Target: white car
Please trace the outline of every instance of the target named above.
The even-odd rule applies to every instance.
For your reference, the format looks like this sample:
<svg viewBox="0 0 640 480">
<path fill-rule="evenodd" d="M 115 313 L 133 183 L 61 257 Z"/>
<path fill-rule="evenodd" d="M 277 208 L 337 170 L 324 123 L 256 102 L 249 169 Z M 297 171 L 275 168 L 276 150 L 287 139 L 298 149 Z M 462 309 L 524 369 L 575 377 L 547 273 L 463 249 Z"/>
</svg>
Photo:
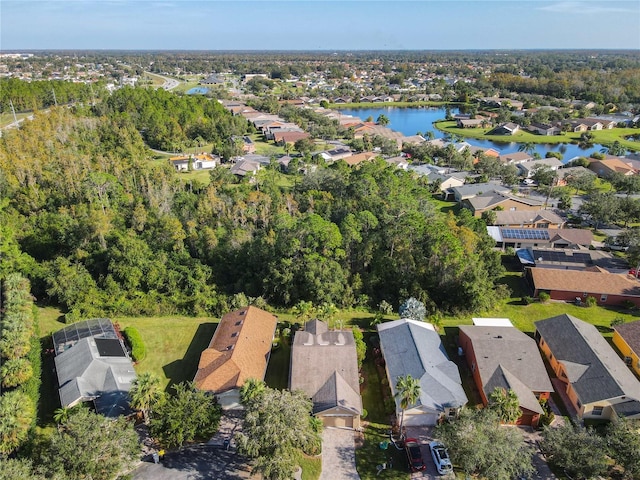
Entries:
<svg viewBox="0 0 640 480">
<path fill-rule="evenodd" d="M 447 474 L 453 472 L 453 468 L 451 462 L 448 452 L 446 448 L 441 442 L 437 441 L 433 441 L 429 443 L 430 452 L 435 465 L 439 474 Z"/>
</svg>

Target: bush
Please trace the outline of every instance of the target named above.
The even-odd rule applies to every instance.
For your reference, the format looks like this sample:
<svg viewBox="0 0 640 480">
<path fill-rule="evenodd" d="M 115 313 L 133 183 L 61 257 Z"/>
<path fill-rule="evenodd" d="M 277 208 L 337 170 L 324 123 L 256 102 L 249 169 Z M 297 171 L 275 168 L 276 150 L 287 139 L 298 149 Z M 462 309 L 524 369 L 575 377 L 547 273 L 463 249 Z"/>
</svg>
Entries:
<svg viewBox="0 0 640 480">
<path fill-rule="evenodd" d="M 635 307 L 635 303 L 629 300 L 623 300 L 621 304 L 624 309 L 629 310 L 633 310 Z"/>
<path fill-rule="evenodd" d="M 522 302 L 524 305 L 528 305 L 532 303 L 533 303 L 534 299 L 530 296 L 525 296 L 523 297 L 522 298 Z"/>
<path fill-rule="evenodd" d="M 366 419 L 367 415 L 368 417 L 368 412 L 367 410 L 363 408 L 362 410 L 361 417 L 362 419 Z"/>
<path fill-rule="evenodd" d="M 546 303 L 550 298 L 550 294 L 546 292 L 540 292 L 538 296 L 540 300 L 542 303 Z"/>
<path fill-rule="evenodd" d="M 595 297 L 591 296 L 590 296 L 586 299 L 585 303 L 587 307 L 593 307 L 597 305 L 597 301 Z"/>
<path fill-rule="evenodd" d="M 127 327 L 122 331 L 128 343 L 131 348 L 132 354 L 134 361 L 138 362 L 143 360 L 146 356 L 146 349 L 141 336 L 137 329 L 134 327 Z"/>
</svg>

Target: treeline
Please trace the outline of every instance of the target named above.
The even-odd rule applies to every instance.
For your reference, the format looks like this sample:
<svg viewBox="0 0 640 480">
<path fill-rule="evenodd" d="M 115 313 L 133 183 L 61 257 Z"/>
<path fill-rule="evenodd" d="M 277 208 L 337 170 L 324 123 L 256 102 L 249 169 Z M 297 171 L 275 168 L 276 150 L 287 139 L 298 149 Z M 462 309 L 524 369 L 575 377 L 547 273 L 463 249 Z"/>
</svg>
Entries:
<svg viewBox="0 0 640 480">
<path fill-rule="evenodd" d="M 254 183 L 237 183 L 225 168 L 213 170 L 208 187 L 194 183 L 186 186 L 179 182 L 170 166 L 151 162 L 132 115 L 117 112 L 101 118 L 77 117 L 65 109 L 55 109 L 3 137 L 0 143 L 0 167 L 4 173 L 2 195 L 7 206 L 0 214 L 13 231 L 21 249 L 34 260 L 19 267 L 32 281 L 37 298 L 57 303 L 67 310 L 69 320 L 99 315 L 172 314 L 219 314 L 228 309 L 234 294 L 241 293 L 283 307 L 305 301 L 333 303 L 340 306 L 377 305 L 382 299 L 396 305 L 411 295 L 426 303 L 431 312 L 476 310 L 491 306 L 499 294 L 494 285 L 502 270 L 483 223 L 467 214 L 445 217 L 434 210 L 428 189 L 405 171 L 396 170 L 380 160 L 353 170 L 342 162 L 293 179 L 294 188 L 284 187 L 277 169 L 265 168 Z"/>
<path fill-rule="evenodd" d="M 234 135 L 241 135 L 247 132 L 247 123 L 244 118 L 231 116 L 219 102 L 199 95 L 189 96 L 181 96 L 159 89 L 149 89 L 126 87 L 117 90 L 104 102 L 95 107 L 96 114 L 105 115 L 111 118 L 123 118 L 130 122 L 141 134 L 147 144 L 153 148 L 171 151 L 177 151 L 210 143 L 222 145 Z"/>
<path fill-rule="evenodd" d="M 26 440 L 29 431 L 35 424 L 40 382 L 40 346 L 34 314 L 34 308 L 28 280 L 15 273 L 7 276 L 3 281 L 2 315 L 0 319 L 0 355 L 1 359 L 0 378 L 2 386 L 0 400 L 0 456 L 10 454 Z"/>
<path fill-rule="evenodd" d="M 87 84 L 64 81 L 47 81 L 47 80 L 27 82 L 18 79 L 10 78 L 8 79 L 0 79 L 0 110 L 4 113 L 11 113 L 11 102 L 16 112 L 38 110 L 44 109 L 53 106 L 56 102 L 60 105 L 76 102 L 88 102 L 103 89 L 99 86 L 91 87 Z M 95 88 L 92 94 L 91 88 Z"/>
</svg>

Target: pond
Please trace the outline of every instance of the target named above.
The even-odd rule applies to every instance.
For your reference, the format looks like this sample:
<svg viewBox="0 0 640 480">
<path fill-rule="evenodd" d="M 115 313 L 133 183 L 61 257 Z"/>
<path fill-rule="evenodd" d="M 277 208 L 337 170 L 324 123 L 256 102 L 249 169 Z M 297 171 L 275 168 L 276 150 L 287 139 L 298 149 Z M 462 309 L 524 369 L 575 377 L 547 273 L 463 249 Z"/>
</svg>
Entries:
<svg viewBox="0 0 640 480">
<path fill-rule="evenodd" d="M 185 92 L 188 95 L 201 94 L 203 95 L 209 92 L 209 89 L 204 87 L 194 87 Z"/>
<path fill-rule="evenodd" d="M 433 122 L 444 119 L 446 115 L 446 107 L 411 107 L 407 108 L 389 107 L 365 108 L 338 109 L 342 114 L 351 115 L 364 119 L 372 117 L 374 121 L 382 114 L 386 115 L 390 121 L 388 127 L 409 136 L 414 135 L 418 132 L 433 132 L 435 138 L 444 138 L 444 133 L 433 127 Z M 582 156 L 588 156 L 595 151 L 599 151 L 601 147 L 596 145 L 588 149 L 583 149 L 574 144 L 564 143 L 566 144 L 535 144 L 535 150 L 542 158 L 550 151 L 561 152 L 564 160 L 566 162 L 575 157 Z M 469 138 L 464 138 L 467 143 L 485 148 L 494 148 L 502 154 L 512 153 L 518 151 L 520 144 L 515 142 L 499 142 Z M 454 115 L 460 112 L 458 108 L 451 108 L 451 113 Z"/>
</svg>

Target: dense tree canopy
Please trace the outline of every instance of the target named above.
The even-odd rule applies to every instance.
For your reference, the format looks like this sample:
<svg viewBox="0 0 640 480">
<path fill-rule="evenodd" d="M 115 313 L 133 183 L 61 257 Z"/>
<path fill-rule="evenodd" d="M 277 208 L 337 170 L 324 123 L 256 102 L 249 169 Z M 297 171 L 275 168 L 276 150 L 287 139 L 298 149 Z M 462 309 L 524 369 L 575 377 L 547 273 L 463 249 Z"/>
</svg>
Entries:
<svg viewBox="0 0 640 480">
<path fill-rule="evenodd" d="M 246 399 L 246 414 L 244 419 L 242 432 L 236 435 L 239 452 L 255 459 L 253 473 L 260 473 L 266 478 L 272 480 L 283 480 L 291 478 L 297 466 L 300 453 L 314 455 L 319 453 L 321 442 L 317 427 L 311 416 L 312 404 L 303 391 L 291 392 L 268 388 L 262 388 Z"/>
<path fill-rule="evenodd" d="M 168 163 L 151 161 L 142 137 L 149 140 L 150 122 L 171 123 L 174 116 L 183 131 L 202 117 L 215 128 L 214 142 L 235 132 L 235 121 L 207 99 L 187 100 L 160 91 L 153 93 L 123 87 L 102 106 L 104 117 L 84 117 L 64 109 L 53 109 L 0 139 L 0 166 L 2 170 L 2 224 L 14 230 L 17 246 L 30 258 L 15 265 L 32 281 L 36 298 L 57 303 L 66 309 L 68 321 L 94 315 L 179 313 L 216 315 L 228 309 L 231 296 L 240 292 L 278 306 L 292 306 L 303 300 L 340 306 L 376 305 L 384 299 L 397 307 L 401 300 L 413 295 L 425 304 L 429 314 L 436 310 L 469 311 L 490 307 L 500 293 L 494 286 L 503 269 L 482 222 L 466 214 L 446 217 L 433 209 L 428 189 L 408 172 L 395 169 L 379 159 L 352 170 L 344 161 L 297 178 L 295 187 L 282 186 L 276 172 L 267 168 L 256 184 L 230 182 L 224 167 L 213 170 L 210 185 L 180 183 Z"/>
<path fill-rule="evenodd" d="M 437 435 L 448 446 L 453 464 L 461 469 L 467 474 L 477 474 L 482 477 L 497 480 L 507 480 L 531 474 L 534 470 L 531 460 L 533 449 L 526 444 L 521 432 L 516 429 L 500 425 L 500 417 L 490 409 L 463 409 L 459 419 L 454 422 L 448 422 L 436 427 Z"/>
<path fill-rule="evenodd" d="M 51 478 L 55 475 L 60 475 L 71 480 L 91 478 L 95 480 L 111 480 L 118 473 L 131 466 L 139 453 L 138 438 L 132 424 L 124 418 L 110 419 L 92 412 L 85 408 L 79 408 L 72 411 L 60 430 L 52 433 L 38 448 L 38 465 L 46 470 L 47 478 Z"/>
</svg>

